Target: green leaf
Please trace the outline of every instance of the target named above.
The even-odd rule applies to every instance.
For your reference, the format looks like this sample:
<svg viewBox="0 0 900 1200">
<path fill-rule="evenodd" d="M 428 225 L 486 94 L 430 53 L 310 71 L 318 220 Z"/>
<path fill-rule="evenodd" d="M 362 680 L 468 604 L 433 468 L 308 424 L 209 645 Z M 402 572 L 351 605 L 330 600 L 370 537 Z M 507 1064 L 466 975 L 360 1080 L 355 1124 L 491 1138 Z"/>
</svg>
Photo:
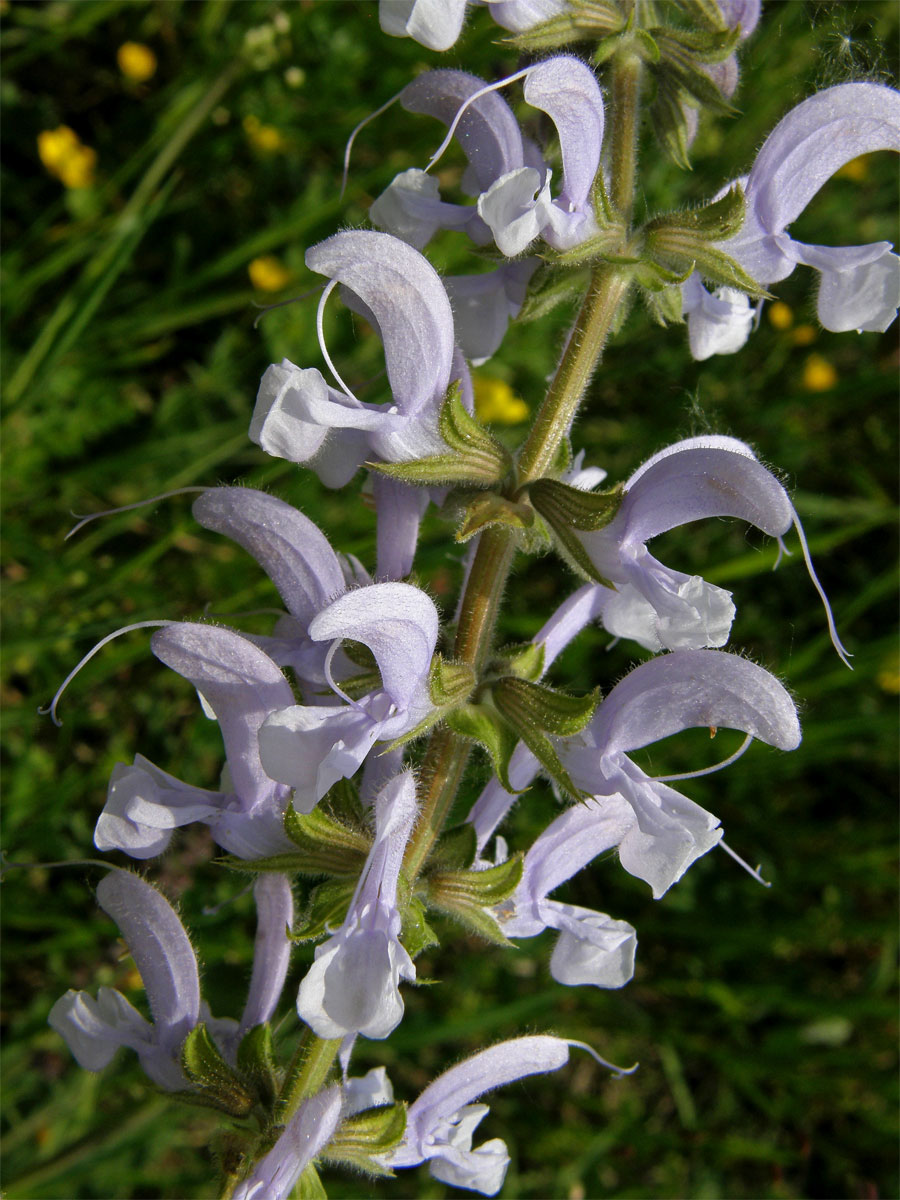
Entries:
<svg viewBox="0 0 900 1200">
<path fill-rule="evenodd" d="M 604 528 L 616 515 L 624 498 L 624 489 L 621 484 L 605 492 L 594 492 L 576 488 L 555 479 L 541 478 L 528 485 L 528 492 L 534 506 L 556 529 L 556 523 L 563 522 L 570 527 L 583 531 L 594 531 Z"/>
<path fill-rule="evenodd" d="M 467 821 L 442 831 L 431 853 L 428 866 L 444 870 L 468 869 L 474 860 L 477 852 L 477 836 L 474 826 Z"/>
<path fill-rule="evenodd" d="M 355 890 L 356 878 L 328 880 L 314 888 L 310 895 L 307 909 L 301 924 L 291 932 L 292 940 L 298 942 L 314 940 L 334 929 L 343 923 L 351 899 Z"/>
<path fill-rule="evenodd" d="M 253 1088 L 262 1104 L 267 1108 L 271 1108 L 278 1091 L 278 1078 L 270 1026 L 266 1023 L 255 1026 L 249 1030 L 242 1039 L 237 1052 L 237 1066 L 240 1073 Z"/>
<path fill-rule="evenodd" d="M 303 1171 L 293 1193 L 295 1200 L 328 1200 L 328 1196 L 314 1163 L 309 1163 Z"/>
<path fill-rule="evenodd" d="M 488 487 L 502 482 L 512 467 L 512 459 L 505 447 L 463 406 L 460 383 L 456 381 L 449 389 L 439 415 L 439 431 L 451 452 L 402 463 L 368 463 L 371 469 L 410 484 L 429 485 L 465 485 Z"/>
<path fill-rule="evenodd" d="M 432 703 L 441 708 L 451 705 L 456 705 L 466 700 L 475 686 L 476 680 L 475 672 L 469 664 L 449 662 L 437 653 L 432 660 L 429 676 L 429 692 Z"/>
<path fill-rule="evenodd" d="M 481 744 L 489 753 L 495 770 L 504 788 L 515 795 L 527 789 L 516 789 L 511 785 L 508 775 L 509 762 L 518 739 L 496 710 L 484 704 L 465 704 L 447 716 L 447 725 L 456 732 Z"/>
<path fill-rule="evenodd" d="M 460 923 L 479 936 L 498 945 L 509 945 L 509 939 L 504 935 L 496 917 L 487 910 L 511 896 L 520 882 L 523 869 L 523 857 L 517 855 L 499 866 L 481 871 L 440 871 L 428 876 L 427 883 L 429 905 Z"/>
<path fill-rule="evenodd" d="M 425 907 L 420 899 L 413 896 L 409 901 L 403 917 L 403 922 L 400 937 L 401 943 L 411 958 L 415 959 L 419 954 L 432 946 L 440 944 L 437 936 L 427 921 Z"/>
<path fill-rule="evenodd" d="M 517 720 L 528 720 L 541 730 L 557 736 L 571 736 L 581 731 L 588 723 L 596 710 L 600 697 L 597 690 L 585 696 L 573 696 L 541 684 L 522 679 L 508 677 L 499 681 L 493 688 L 493 696 L 498 708 L 503 714 L 514 713 Z"/>
<path fill-rule="evenodd" d="M 649 222 L 645 228 L 645 234 L 652 236 L 658 232 L 670 232 L 676 235 L 693 235 L 700 239 L 715 242 L 724 241 L 738 233 L 744 224 L 746 207 L 743 190 L 739 184 L 734 184 L 724 196 L 701 207 L 657 218 Z"/>
<path fill-rule="evenodd" d="M 181 1062 L 183 1071 L 205 1102 L 209 1105 L 237 1117 L 246 1117 L 254 1106 L 254 1098 L 222 1056 L 206 1029 L 205 1024 L 200 1023 L 187 1035 L 181 1050 Z"/>
<path fill-rule="evenodd" d="M 500 525 L 512 529 L 526 531 L 531 529 L 534 523 L 534 509 L 529 505 L 516 502 L 494 493 L 490 493 L 473 499 L 466 505 L 463 520 L 455 535 L 456 542 L 464 542 L 488 527 Z"/>
<path fill-rule="evenodd" d="M 343 1122 L 329 1143 L 323 1157 L 326 1161 L 351 1166 L 375 1177 L 393 1177 L 393 1172 L 378 1161 L 374 1156 L 386 1153 L 402 1141 L 406 1127 L 406 1105 L 401 1103 L 394 1103 L 369 1109 L 348 1118 Z"/>
</svg>

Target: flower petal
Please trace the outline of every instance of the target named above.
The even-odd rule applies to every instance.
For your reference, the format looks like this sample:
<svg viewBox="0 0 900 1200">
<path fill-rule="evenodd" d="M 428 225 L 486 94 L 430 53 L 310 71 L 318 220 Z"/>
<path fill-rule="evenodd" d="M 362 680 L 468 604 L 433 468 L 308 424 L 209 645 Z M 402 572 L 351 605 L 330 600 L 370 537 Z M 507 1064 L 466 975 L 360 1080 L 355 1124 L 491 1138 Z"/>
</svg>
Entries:
<svg viewBox="0 0 900 1200">
<path fill-rule="evenodd" d="M 541 61 L 530 71 L 525 80 L 523 94 L 527 103 L 548 114 L 557 129 L 563 162 L 563 190 L 555 203 L 566 212 L 582 211 L 587 204 L 599 165 L 604 129 L 604 107 L 599 85 L 593 72 L 580 60 L 566 54 Z"/>
<path fill-rule="evenodd" d="M 258 915 L 251 980 L 246 1003 L 240 1025 L 241 1033 L 270 1020 L 281 996 L 293 944 L 290 937 L 290 930 L 293 920 L 293 900 L 290 882 L 287 876 L 276 873 L 263 873 L 253 886 Z"/>
</svg>

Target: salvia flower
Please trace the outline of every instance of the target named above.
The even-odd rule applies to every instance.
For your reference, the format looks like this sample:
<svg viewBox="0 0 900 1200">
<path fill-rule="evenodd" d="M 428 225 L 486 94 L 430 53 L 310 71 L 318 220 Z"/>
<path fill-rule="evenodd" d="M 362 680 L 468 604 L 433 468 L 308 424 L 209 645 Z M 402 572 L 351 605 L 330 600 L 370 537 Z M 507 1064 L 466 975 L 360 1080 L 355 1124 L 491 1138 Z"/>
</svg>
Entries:
<svg viewBox="0 0 900 1200">
<path fill-rule="evenodd" d="M 470 1103 L 488 1091 L 531 1075 L 557 1070 L 568 1062 L 569 1046 L 578 1046 L 588 1051 L 604 1065 L 610 1067 L 584 1044 L 545 1035 L 512 1039 L 480 1052 L 449 1069 L 430 1084 L 409 1108 L 405 1136 L 400 1146 L 383 1156 L 384 1165 L 394 1168 L 412 1167 L 427 1161 L 433 1177 L 448 1184 L 494 1196 L 502 1186 L 509 1160 L 505 1143 L 498 1137 L 472 1149 L 473 1132 L 489 1110 L 489 1105 Z M 625 1073 L 613 1066 L 618 1075 Z"/>
<path fill-rule="evenodd" d="M 337 780 L 351 777 L 362 764 L 376 742 L 393 740 L 412 732 L 432 711 L 428 680 L 438 632 L 438 616 L 434 603 L 424 591 L 406 583 L 383 583 L 348 591 L 321 610 L 309 624 L 308 633 L 312 641 L 329 643 L 334 651 L 346 637 L 369 647 L 381 675 L 381 685 L 355 701 L 331 682 L 341 704 L 283 705 L 266 715 L 259 730 L 259 751 L 264 769 L 271 778 L 294 788 L 293 801 L 299 812 L 309 812 Z"/>
<path fill-rule="evenodd" d="M 284 1128 L 272 1149 L 255 1164 L 249 1176 L 240 1182 L 231 1194 L 233 1200 L 286 1200 L 294 1194 L 294 1188 L 304 1170 L 327 1145 L 339 1125 L 342 1115 L 340 1087 L 332 1086 L 307 1099 L 297 1110 Z"/>
<path fill-rule="evenodd" d="M 661 896 L 696 860 L 721 840 L 720 820 L 660 780 L 652 779 L 629 758 L 627 753 L 692 727 L 733 728 L 785 751 L 797 748 L 801 737 L 795 705 L 783 686 L 763 668 L 738 656 L 712 650 L 685 650 L 663 655 L 639 665 L 611 690 L 582 734 L 558 741 L 558 752 L 576 786 L 596 797 L 621 796 L 634 811 L 635 823 L 619 842 L 619 857 L 625 870 L 650 884 L 655 898 Z"/>
<path fill-rule="evenodd" d="M 396 37 L 410 37 L 431 50 L 444 51 L 452 47 L 460 35 L 466 14 L 466 0 L 379 0 L 379 18 L 382 31 Z M 569 0 L 482 0 L 495 21 L 504 28 L 516 32 L 522 32 L 564 10 Z"/>
<path fill-rule="evenodd" d="M 315 960 L 300 985 L 297 1002 L 298 1013 L 320 1038 L 333 1039 L 358 1034 L 377 1039 L 387 1037 L 403 1017 L 404 1006 L 399 990 L 399 980 L 415 980 L 415 965 L 399 941 L 401 917 L 397 907 L 397 888 L 404 851 L 417 813 L 414 776 L 408 771 L 397 776 L 380 792 L 375 802 L 375 838 L 342 927 L 315 951 Z"/>
<path fill-rule="evenodd" d="M 551 193 L 552 173 L 533 144 L 522 135 L 509 106 L 491 90 L 478 78 L 458 71 L 438 70 L 422 75 L 401 92 L 401 104 L 410 111 L 429 113 L 453 129 L 470 162 L 463 186 L 477 198 L 474 206 L 448 204 L 440 199 L 437 181 L 424 171 L 412 169 L 400 174 L 370 209 L 370 220 L 421 249 L 439 228 L 463 230 L 479 245 L 492 238 L 500 251 L 509 258 L 522 254 L 539 235 L 554 249 L 571 248 L 597 231 L 590 195 L 600 161 L 604 127 L 604 107 L 597 79 L 583 62 L 565 54 L 547 59 L 525 70 L 524 97 L 527 103 L 547 114 L 556 126 L 563 163 L 562 188 L 555 198 Z"/>
<path fill-rule="evenodd" d="M 872 83 L 848 83 L 821 91 L 791 110 L 769 135 L 744 183 L 746 214 L 741 232 L 718 246 L 763 286 L 786 278 L 798 264 L 811 267 L 821 274 L 817 311 L 823 327 L 833 331 L 884 331 L 894 320 L 900 300 L 900 261 L 888 241 L 850 247 L 811 245 L 794 240 L 786 231 L 829 178 L 844 164 L 863 154 L 881 150 L 900 150 L 900 94 L 890 88 Z M 748 299 L 733 289 L 719 289 L 711 299 L 699 280 L 692 277 L 683 295 L 692 351 L 698 359 L 717 353 L 732 353 L 743 345 L 753 323 Z"/>
<path fill-rule="evenodd" d="M 291 792 L 266 773 L 260 761 L 258 731 L 265 718 L 293 703 L 293 692 L 279 667 L 262 649 L 231 629 L 196 623 L 174 623 L 155 633 L 150 646 L 158 658 L 193 684 L 208 710 L 217 718 L 225 744 L 226 762 L 221 791 L 193 788 L 138 755 L 132 765 L 117 764 L 111 778 L 105 807 L 95 829 L 95 843 L 100 850 L 118 849 L 136 858 L 149 858 L 164 852 L 175 828 L 198 821 L 208 825 L 219 846 L 242 858 L 256 858 L 291 848 L 283 830 L 283 815 Z"/>
</svg>

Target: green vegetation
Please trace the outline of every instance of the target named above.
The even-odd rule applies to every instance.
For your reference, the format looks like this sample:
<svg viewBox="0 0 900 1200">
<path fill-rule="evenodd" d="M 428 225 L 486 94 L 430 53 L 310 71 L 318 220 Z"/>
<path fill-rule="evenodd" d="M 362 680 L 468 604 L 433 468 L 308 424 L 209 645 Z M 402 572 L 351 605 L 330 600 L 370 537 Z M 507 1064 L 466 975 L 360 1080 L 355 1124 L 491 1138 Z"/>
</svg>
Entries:
<svg viewBox="0 0 900 1200">
<path fill-rule="evenodd" d="M 135 502 L 184 485 L 239 481 L 274 490 L 313 517 L 341 549 L 368 558 L 374 520 L 361 504 L 252 446 L 246 432 L 259 378 L 270 361 L 318 362 L 313 297 L 260 316 L 255 305 L 303 294 L 318 280 L 303 268 L 303 250 L 339 228 L 364 223 L 367 205 L 399 170 L 428 161 L 438 126 L 394 108 L 358 138 L 346 197 L 340 198 L 341 146 L 355 124 L 439 55 L 380 34 L 375 3 L 142 0 L 3 2 L 4 219 L 4 851 L 14 863 L 43 864 L 92 856 L 92 832 L 112 766 L 139 753 L 201 786 L 214 786 L 220 766 L 220 739 L 187 684 L 151 658 L 144 631 L 116 640 L 91 661 L 61 703 L 61 729 L 36 712 L 93 642 L 131 621 L 215 615 L 250 632 L 267 629 L 276 592 L 242 550 L 194 525 L 186 497 L 101 520 L 64 543 L 70 516 Z M 660 903 L 611 861 L 594 863 L 560 896 L 634 922 L 641 941 L 636 979 L 622 993 L 562 988 L 550 980 L 543 937 L 506 954 L 448 928 L 444 948 L 424 954 L 419 973 L 443 985 L 406 990 L 407 1018 L 387 1043 L 361 1043 L 357 1066 L 387 1064 L 398 1098 L 412 1099 L 437 1070 L 496 1039 L 543 1030 L 586 1040 L 616 1062 L 642 1061 L 637 1075 L 613 1083 L 588 1060 L 496 1095 L 484 1136 L 506 1138 L 513 1158 L 504 1197 L 895 1197 L 895 926 L 896 718 L 896 334 L 830 335 L 815 327 L 811 274 L 799 270 L 776 291 L 789 310 L 770 308 L 742 354 L 693 364 L 682 328 L 659 329 L 637 310 L 611 345 L 575 439 L 617 481 L 672 438 L 712 429 L 748 440 L 790 483 L 855 672 L 838 662 L 798 552 L 773 574 L 774 546 L 731 523 L 706 523 L 670 534 L 662 559 L 736 591 L 735 643 L 787 681 L 801 703 L 805 742 L 790 756 L 756 745 L 732 771 L 687 785 L 690 795 L 722 817 L 729 842 L 775 884 L 763 891 L 722 854 L 707 855 Z M 141 986 L 92 896 L 95 867 L 9 869 L 4 891 L 4 1194 L 11 1199 L 213 1196 L 216 1118 L 155 1096 L 130 1055 L 95 1077 L 79 1069 L 45 1018 L 67 987 L 120 986 L 140 1005 Z M 746 53 L 739 117 L 702 126 L 691 175 L 680 175 L 647 142 L 643 194 L 649 212 L 703 199 L 744 169 L 776 120 L 814 88 L 853 78 L 891 79 L 898 18 L 895 4 L 772 3 Z M 213 865 L 211 839 L 191 828 L 150 872 L 180 907 L 200 950 L 216 1016 L 239 1013 L 252 951 L 252 903 L 235 876 Z M 896 169 L 886 154 L 864 160 L 825 187 L 795 229 L 807 241 L 849 244 L 893 237 Z M 513 329 L 490 370 L 533 406 L 552 367 L 567 313 Z M 508 600 L 508 639 L 529 638 L 572 583 L 552 559 L 522 566 Z M 554 675 L 584 689 L 624 673 L 635 653 L 595 628 L 569 650 Z M 506 73 L 513 57 L 482 12 L 444 62 L 491 78 Z M 439 603 L 451 606 L 461 567 L 436 516 L 426 524 L 422 571 Z M 421 1170 L 382 1184 L 333 1173 L 329 1196 L 440 1197 L 450 1192 Z M 66 125 L 93 151 L 68 166 L 88 187 L 69 187 L 40 162 L 37 137 Z M 328 345 L 351 379 L 378 373 L 375 339 L 335 318 Z M 698 735 L 671 746 L 666 773 L 722 757 L 733 745 Z M 539 786 L 524 796 L 510 836 L 525 845 L 556 802 Z M 122 74 L 116 51 L 130 41 L 151 47 L 158 66 L 143 83 Z M 254 288 L 247 267 L 267 255 L 278 293 Z M 451 268 L 464 254 L 450 235 L 438 245 L 439 266 Z M 284 1033 L 300 1028 L 287 1004 Z M 477 760 L 464 799 L 480 785 Z"/>
</svg>

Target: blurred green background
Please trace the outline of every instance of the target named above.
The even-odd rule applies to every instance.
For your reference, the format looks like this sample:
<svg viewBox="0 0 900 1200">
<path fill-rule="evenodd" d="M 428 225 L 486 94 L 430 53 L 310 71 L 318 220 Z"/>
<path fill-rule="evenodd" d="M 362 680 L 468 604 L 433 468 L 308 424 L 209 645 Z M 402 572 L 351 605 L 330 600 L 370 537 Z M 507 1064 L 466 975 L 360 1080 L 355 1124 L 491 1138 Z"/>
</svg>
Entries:
<svg viewBox="0 0 900 1200">
<path fill-rule="evenodd" d="M 196 527 L 186 497 L 98 522 L 64 543 L 71 516 L 125 504 L 183 485 L 239 481 L 276 490 L 372 568 L 373 517 L 357 498 L 358 484 L 330 494 L 311 475 L 262 454 L 245 436 L 260 374 L 272 360 L 318 366 L 313 297 L 258 317 L 257 305 L 299 295 L 318 282 L 303 266 L 304 249 L 341 227 L 363 225 L 368 204 L 400 169 L 424 163 L 441 135 L 436 123 L 393 109 L 359 137 L 346 196 L 340 197 L 341 150 L 352 127 L 427 65 L 459 66 L 492 79 L 516 65 L 485 13 L 475 13 L 462 40 L 444 57 L 380 34 L 375 3 L 80 0 L 36 4 L 2 2 L 4 579 L 3 732 L 6 855 L 28 865 L 92 856 L 92 831 L 112 766 L 139 753 L 198 786 L 216 785 L 222 747 L 188 685 L 153 660 L 141 631 L 111 644 L 83 671 L 61 704 L 62 728 L 35 713 L 93 641 L 129 621 L 214 615 L 262 632 L 271 618 L 235 615 L 277 603 L 274 590 L 239 548 Z M 812 275 L 798 269 L 740 356 L 692 363 L 682 328 L 657 329 L 639 309 L 612 343 L 574 440 L 618 480 L 673 438 L 712 429 L 749 440 L 791 487 L 855 668 L 851 675 L 836 658 L 798 552 L 773 574 L 773 545 L 733 523 L 711 522 L 667 535 L 653 549 L 662 560 L 735 590 L 739 610 L 732 641 L 788 681 L 802 709 L 804 745 L 789 756 L 755 745 L 738 766 L 683 789 L 722 818 L 729 842 L 774 882 L 766 892 L 721 854 L 709 854 L 660 903 L 612 861 L 594 863 L 559 896 L 633 921 L 641 939 L 635 981 L 621 992 L 560 988 L 548 977 L 549 937 L 504 954 L 448 927 L 445 945 L 417 965 L 441 986 L 406 990 L 407 1018 L 387 1043 L 360 1042 L 356 1069 L 385 1062 L 402 1100 L 463 1054 L 521 1032 L 559 1031 L 641 1071 L 616 1083 L 581 1055 L 563 1072 L 496 1093 L 483 1137 L 505 1137 L 512 1157 L 504 1197 L 896 1197 L 895 883 L 896 801 L 896 334 L 828 335 L 815 325 Z M 99 1076 L 80 1071 L 45 1017 L 67 987 L 119 986 L 140 1006 L 140 983 L 93 897 L 97 868 L 29 866 L 8 871 L 4 891 L 4 1195 L 20 1198 L 214 1197 L 216 1118 L 156 1096 L 127 1053 Z M 646 142 L 640 203 L 650 212 L 701 200 L 744 169 L 777 119 L 815 88 L 849 79 L 894 79 L 898 8 L 892 3 L 771 3 L 745 53 L 739 117 L 703 123 L 690 175 L 680 175 Z M 180 906 L 202 955 L 205 991 L 217 1016 L 240 1013 L 252 953 L 253 905 L 240 880 L 212 866 L 212 841 L 192 828 L 148 872 Z M 806 241 L 849 244 L 894 237 L 896 163 L 879 154 L 857 162 L 823 189 L 793 231 Z M 535 406 L 568 318 L 562 311 L 541 324 L 516 327 L 485 372 Z M 522 567 L 510 595 L 506 634 L 529 637 L 573 585 L 563 568 L 544 558 Z M 592 629 L 566 654 L 554 677 L 578 687 L 609 686 L 640 654 Z M 461 567 L 446 524 L 427 520 L 419 570 L 450 613 Z M 383 1185 L 337 1173 L 326 1177 L 330 1196 L 440 1197 L 451 1191 L 418 1170 Z M 377 371 L 377 346 L 333 309 L 328 342 L 351 383 Z M 653 750 L 654 770 L 683 771 L 732 747 L 703 735 Z M 533 788 L 504 832 L 522 848 L 555 811 L 549 791 Z M 466 244 L 450 235 L 434 249 L 440 267 L 466 269 Z M 284 994 L 286 1045 L 299 1032 L 291 1004 L 303 954 Z M 475 762 L 462 812 L 486 774 Z"/>
</svg>

